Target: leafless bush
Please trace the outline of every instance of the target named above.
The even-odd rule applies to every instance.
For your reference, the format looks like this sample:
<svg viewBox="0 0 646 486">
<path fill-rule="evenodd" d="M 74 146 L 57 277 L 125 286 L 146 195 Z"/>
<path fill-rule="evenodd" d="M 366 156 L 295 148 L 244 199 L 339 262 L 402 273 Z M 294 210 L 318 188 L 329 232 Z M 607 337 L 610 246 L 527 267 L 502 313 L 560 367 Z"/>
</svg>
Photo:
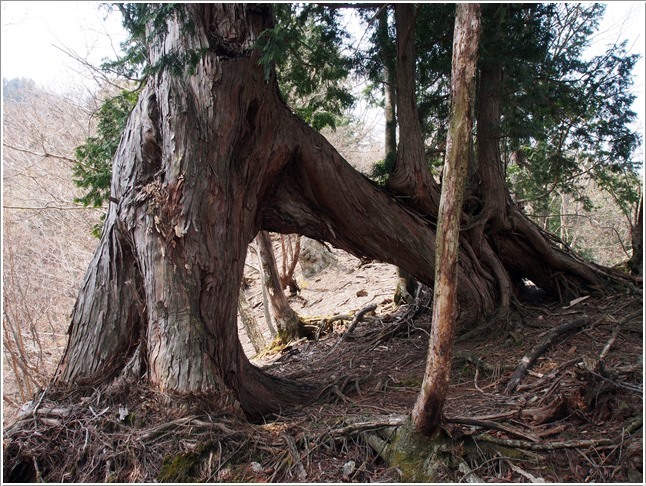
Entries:
<svg viewBox="0 0 646 486">
<path fill-rule="evenodd" d="M 3 376 L 3 399 L 6 412 L 11 411 L 32 397 L 38 388 L 46 385 L 62 353 L 69 319 L 79 285 L 96 245 L 96 239 L 90 235 L 92 227 L 99 219 L 98 211 L 77 206 L 73 201 L 78 192 L 72 181 L 71 167 L 75 147 L 83 142 L 92 131 L 90 115 L 96 104 L 95 100 L 84 101 L 77 97 L 63 97 L 37 89 L 22 94 L 19 100 L 5 100 L 3 118 L 3 357 L 6 372 Z M 10 418 L 11 413 L 5 413 L 4 419 Z"/>
</svg>

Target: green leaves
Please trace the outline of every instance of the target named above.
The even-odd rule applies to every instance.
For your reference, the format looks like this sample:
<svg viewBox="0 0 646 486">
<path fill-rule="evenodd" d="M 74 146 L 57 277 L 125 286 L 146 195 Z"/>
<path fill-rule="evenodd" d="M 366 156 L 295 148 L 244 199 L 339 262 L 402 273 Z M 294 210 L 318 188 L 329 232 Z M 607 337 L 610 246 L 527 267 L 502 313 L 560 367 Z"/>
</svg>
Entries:
<svg viewBox="0 0 646 486">
<path fill-rule="evenodd" d="M 278 4 L 274 7 L 275 27 L 264 31 L 255 46 L 261 53 L 259 62 L 264 66 L 266 80 L 275 71 L 281 92 L 289 104 L 300 117 L 314 128 L 320 130 L 327 126 L 334 129 L 346 110 L 354 104 L 354 98 L 345 84 L 352 66 L 351 60 L 342 53 L 344 42 L 347 36 L 338 25 L 338 13 L 321 6 L 306 4 Z"/>
<path fill-rule="evenodd" d="M 79 187 L 86 189 L 85 195 L 75 198 L 75 202 L 88 206 L 100 207 L 109 200 L 112 169 L 112 161 L 121 139 L 122 134 L 128 118 L 137 101 L 139 92 L 135 91 L 122 91 L 116 96 L 107 99 L 96 114 L 97 120 L 97 132 L 96 136 L 88 138 L 84 144 L 77 147 L 75 153 L 76 161 L 72 168 L 73 172 L 73 181 Z M 97 235 L 98 229 L 94 228 L 93 234 Z"/>
</svg>

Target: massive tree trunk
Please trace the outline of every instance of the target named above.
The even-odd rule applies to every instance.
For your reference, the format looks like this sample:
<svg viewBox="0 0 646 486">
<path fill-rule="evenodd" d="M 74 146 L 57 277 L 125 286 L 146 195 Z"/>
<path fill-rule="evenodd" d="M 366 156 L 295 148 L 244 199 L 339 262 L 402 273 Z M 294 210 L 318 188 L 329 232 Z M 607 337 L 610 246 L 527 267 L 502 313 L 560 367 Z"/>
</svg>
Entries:
<svg viewBox="0 0 646 486">
<path fill-rule="evenodd" d="M 412 412 L 412 421 L 420 432 L 431 436 L 441 419 L 449 385 L 455 321 L 457 317 L 457 283 L 458 254 L 463 196 L 469 160 L 473 121 L 472 111 L 475 75 L 480 33 L 480 8 L 478 4 L 457 4 L 453 44 L 451 88 L 451 110 L 438 220 L 438 226 L 435 281 L 431 333 L 426 367 L 422 386 Z"/>
<path fill-rule="evenodd" d="M 211 4 L 178 4 L 167 17 L 165 30 L 152 20 L 149 29 L 151 64 L 159 69 L 150 77 L 128 122 L 113 164 L 110 207 L 97 251 L 87 273 L 71 318 L 68 344 L 56 376 L 59 382 L 97 386 L 125 374 L 166 392 L 180 394 L 209 394 L 216 409 L 240 405 L 249 416 L 269 414 L 313 396 L 311 388 L 275 379 L 248 363 L 237 334 L 236 307 L 247 247 L 260 230 L 302 234 L 328 241 L 353 253 L 401 266 L 422 282 L 432 284 L 434 276 L 435 232 L 433 219 L 383 191 L 345 162 L 326 140 L 294 115 L 279 97 L 275 78 L 267 79 L 253 47 L 261 31 L 271 25 L 270 5 Z M 475 323 L 493 314 L 496 305 L 491 296 L 495 283 L 485 277 L 471 250 L 461 250 L 458 272 L 458 298 L 463 318 Z M 596 275 L 581 282 L 588 286 L 600 283 Z"/>
<path fill-rule="evenodd" d="M 251 48 L 261 31 L 270 26 L 270 7 L 226 4 L 182 5 L 184 15 L 169 15 L 166 32 L 151 25 L 151 65 L 162 66 L 170 57 L 204 50 L 191 74 L 187 65 L 179 76 L 167 66 L 149 80 L 129 120 L 115 159 L 111 193 L 111 204 L 100 243 L 74 309 L 68 345 L 58 373 L 59 381 L 96 384 L 114 377 L 127 366 L 162 391 L 211 394 L 218 408 L 240 401 L 249 415 L 266 413 L 303 398 L 292 384 L 281 385 L 248 363 L 237 335 L 236 308 L 247 246 L 260 229 L 258 210 L 274 179 L 289 158 L 286 149 L 272 146 L 283 107 L 273 83 L 267 83 Z"/>
</svg>

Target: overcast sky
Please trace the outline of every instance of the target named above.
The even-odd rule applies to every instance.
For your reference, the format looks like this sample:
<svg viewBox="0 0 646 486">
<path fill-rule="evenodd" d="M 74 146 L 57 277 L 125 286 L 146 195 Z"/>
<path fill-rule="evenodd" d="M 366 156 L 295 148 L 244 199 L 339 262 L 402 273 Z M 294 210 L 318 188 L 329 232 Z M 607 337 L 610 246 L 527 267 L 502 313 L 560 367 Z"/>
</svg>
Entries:
<svg viewBox="0 0 646 486">
<path fill-rule="evenodd" d="M 89 81 L 82 67 L 60 49 L 70 50 L 96 64 L 105 58 L 113 58 L 123 37 L 119 14 L 107 15 L 97 2 L 36 2 L 10 1 L 2 3 L 1 69 L 3 78 L 29 77 L 41 86 L 60 92 L 67 91 Z M 606 45 L 622 39 L 628 39 L 630 52 L 640 54 L 642 58 L 636 69 L 635 92 L 639 97 L 633 107 L 639 114 L 642 131 L 644 126 L 644 109 L 646 102 L 644 91 L 645 14 L 643 2 L 609 2 L 605 17 L 595 41 L 598 52 Z"/>
</svg>

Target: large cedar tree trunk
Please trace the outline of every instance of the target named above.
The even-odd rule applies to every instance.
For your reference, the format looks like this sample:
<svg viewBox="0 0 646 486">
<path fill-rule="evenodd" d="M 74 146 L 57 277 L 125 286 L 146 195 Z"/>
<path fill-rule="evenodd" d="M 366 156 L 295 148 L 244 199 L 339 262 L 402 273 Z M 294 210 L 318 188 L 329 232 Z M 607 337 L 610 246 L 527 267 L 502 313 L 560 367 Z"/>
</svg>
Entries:
<svg viewBox="0 0 646 486">
<path fill-rule="evenodd" d="M 97 386 L 119 377 L 142 380 L 165 392 L 179 394 L 208 394 L 217 408 L 241 405 L 249 417 L 268 414 L 312 397 L 312 389 L 272 377 L 248 363 L 237 335 L 236 310 L 247 246 L 260 230 L 300 234 L 327 241 L 354 254 L 392 263 L 407 270 L 418 280 L 432 285 L 434 275 L 435 237 L 434 218 L 408 206 L 409 200 L 385 193 L 346 163 L 325 139 L 296 117 L 280 99 L 274 76 L 267 80 L 253 47 L 260 33 L 271 25 L 270 5 L 208 3 L 176 5 L 183 15 L 168 15 L 166 29 L 150 25 L 150 64 L 161 68 L 149 79 L 128 122 L 113 164 L 111 202 L 100 243 L 88 270 L 71 319 L 68 344 L 56 375 L 59 382 Z M 461 318 L 475 323 L 493 314 L 496 301 L 490 296 L 497 283 L 485 275 L 472 251 L 461 250 L 458 283 Z M 198 62 L 178 73 L 171 60 L 196 58 Z M 601 282 L 594 273 L 582 281 L 582 289 Z"/>
</svg>

